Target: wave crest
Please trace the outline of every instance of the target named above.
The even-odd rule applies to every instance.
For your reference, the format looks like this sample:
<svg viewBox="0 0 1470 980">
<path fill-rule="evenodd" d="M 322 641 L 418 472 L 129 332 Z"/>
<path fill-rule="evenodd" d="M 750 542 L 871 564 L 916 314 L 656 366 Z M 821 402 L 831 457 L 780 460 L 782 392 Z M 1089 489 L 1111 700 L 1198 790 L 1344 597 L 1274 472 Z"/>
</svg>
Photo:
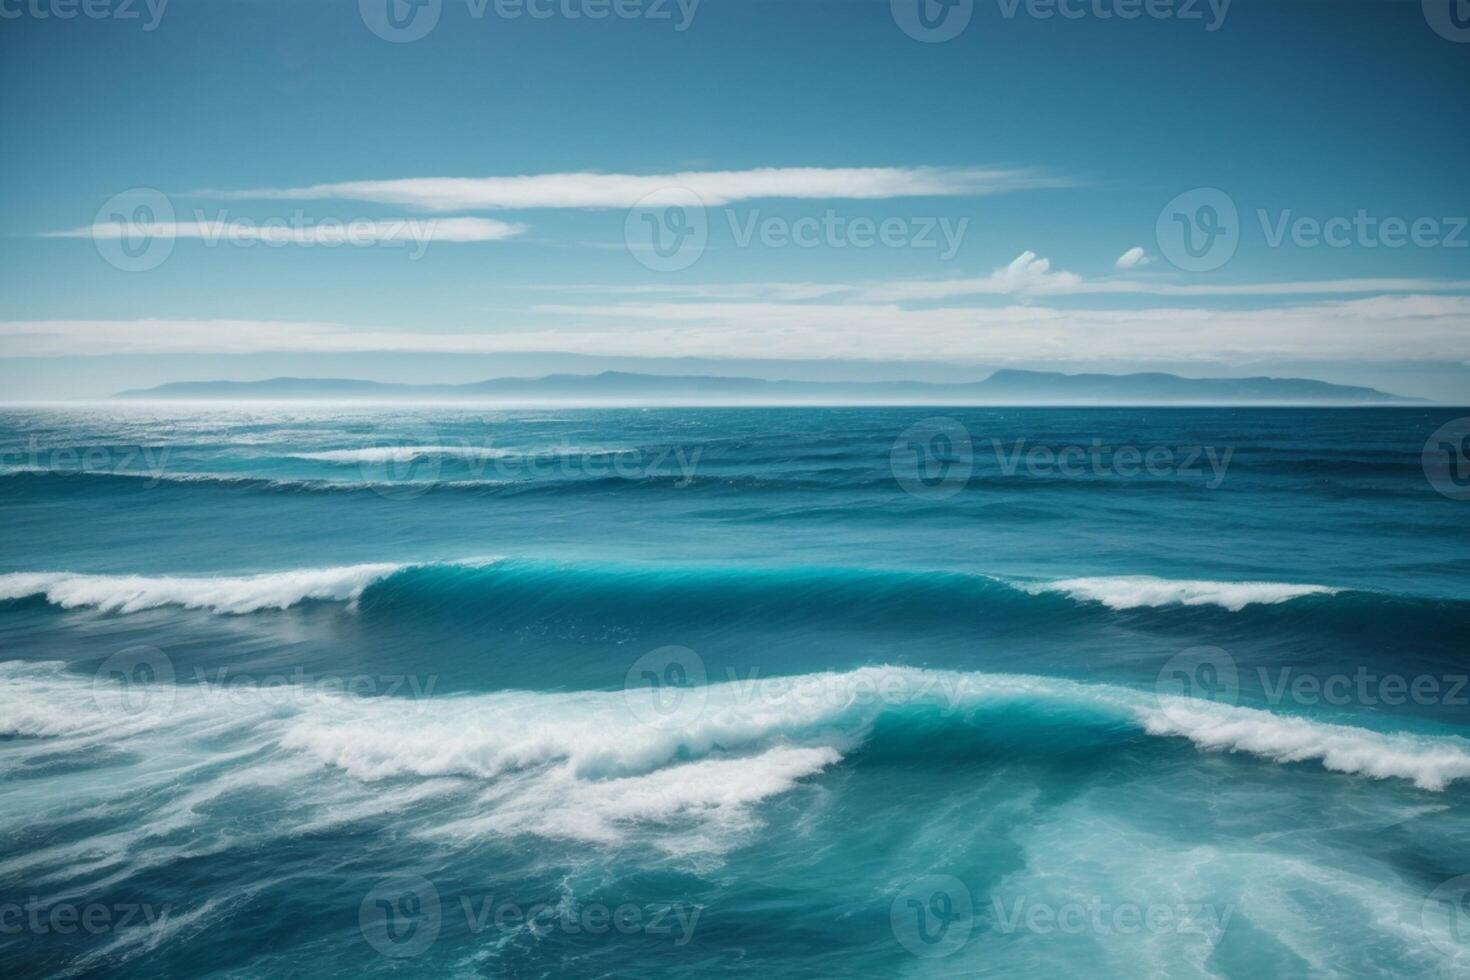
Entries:
<svg viewBox="0 0 1470 980">
<path fill-rule="evenodd" d="M 1061 593 L 1075 600 L 1098 602 L 1114 610 L 1177 605 L 1190 606 L 1213 605 L 1236 613 L 1251 604 L 1275 604 L 1310 595 L 1332 595 L 1341 590 L 1321 585 L 1255 581 L 1237 582 L 1202 580 L 1172 580 L 1150 576 L 1113 576 L 1076 578 L 1022 585 L 1023 589 L 1032 594 Z"/>
<path fill-rule="evenodd" d="M 0 600 L 20 599 L 38 595 L 63 608 L 93 607 L 102 611 L 130 613 L 169 605 L 229 614 L 242 614 L 267 609 L 284 609 L 307 600 L 355 601 L 368 586 L 408 566 L 388 562 L 224 577 L 197 577 L 87 574 L 60 572 L 0 574 Z"/>
</svg>

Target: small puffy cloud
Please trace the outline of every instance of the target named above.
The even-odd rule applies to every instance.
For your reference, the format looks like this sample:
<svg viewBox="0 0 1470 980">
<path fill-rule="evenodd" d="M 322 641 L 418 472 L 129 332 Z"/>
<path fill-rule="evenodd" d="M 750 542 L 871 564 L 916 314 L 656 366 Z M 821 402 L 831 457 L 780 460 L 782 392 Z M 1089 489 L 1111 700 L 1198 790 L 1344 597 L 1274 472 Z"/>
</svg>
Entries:
<svg viewBox="0 0 1470 980">
<path fill-rule="evenodd" d="M 1132 247 L 1117 258 L 1114 264 L 1115 269 L 1124 270 L 1134 268 L 1149 264 L 1151 259 L 1142 247 Z"/>
<path fill-rule="evenodd" d="M 1020 292 L 1053 284 L 1060 280 L 1070 282 L 1077 280 L 1076 276 L 1063 272 L 1051 273 L 1049 260 L 1030 250 L 1025 250 L 1003 269 L 997 271 L 992 275 L 998 283 L 1004 284 L 1006 292 Z"/>
</svg>

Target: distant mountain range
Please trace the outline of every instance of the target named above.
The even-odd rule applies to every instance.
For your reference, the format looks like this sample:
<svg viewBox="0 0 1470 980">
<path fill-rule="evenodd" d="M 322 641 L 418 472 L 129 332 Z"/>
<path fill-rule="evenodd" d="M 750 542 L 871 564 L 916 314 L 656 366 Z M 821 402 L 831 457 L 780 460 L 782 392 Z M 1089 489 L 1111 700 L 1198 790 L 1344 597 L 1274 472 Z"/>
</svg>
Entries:
<svg viewBox="0 0 1470 980">
<path fill-rule="evenodd" d="M 745 377 L 659 375 L 609 371 L 590 375 L 555 374 L 532 378 L 501 378 L 466 384 L 399 384 L 347 379 L 274 378 L 269 380 L 180 382 L 121 392 L 115 398 L 189 400 L 465 401 L 715 404 L 1054 404 L 1356 404 L 1423 402 L 1369 388 L 1295 378 L 1187 378 L 1167 373 L 1079 374 L 1000 369 L 985 380 L 965 383 L 812 381 L 767 380 Z"/>
</svg>

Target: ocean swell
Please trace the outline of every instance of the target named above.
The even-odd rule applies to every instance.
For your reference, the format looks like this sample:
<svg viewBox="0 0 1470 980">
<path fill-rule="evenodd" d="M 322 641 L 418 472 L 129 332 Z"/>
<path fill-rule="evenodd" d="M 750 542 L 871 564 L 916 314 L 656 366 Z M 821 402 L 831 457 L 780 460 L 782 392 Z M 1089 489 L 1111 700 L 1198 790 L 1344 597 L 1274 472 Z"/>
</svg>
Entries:
<svg viewBox="0 0 1470 980">
<path fill-rule="evenodd" d="M 420 563 L 382 562 L 225 576 L 102 574 L 53 571 L 0 573 L 0 601 L 39 596 L 62 608 L 92 607 L 123 614 L 166 605 L 230 614 L 285 609 L 305 601 L 363 602 L 365 608 L 415 607 L 484 612 L 497 603 L 512 615 L 533 605 L 543 610 L 560 605 L 578 616 L 620 616 L 633 606 L 647 605 L 666 615 L 729 615 L 731 609 L 761 609 L 765 619 L 828 617 L 900 621 L 926 608 L 972 609 L 981 603 L 993 612 L 1047 620 L 1066 604 L 1099 605 L 1113 611 L 1209 606 L 1235 614 L 1253 605 L 1276 605 L 1307 597 L 1331 597 L 1344 591 L 1322 585 L 1165 579 L 1142 576 L 1079 578 L 1042 582 L 1011 580 L 970 572 L 803 566 L 752 568 L 727 566 L 548 561 L 521 557 Z"/>
<path fill-rule="evenodd" d="M 1456 736 L 1382 731 L 1252 708 L 1052 677 L 877 666 L 848 671 L 725 682 L 684 690 L 690 702 L 676 715 L 654 716 L 641 709 L 647 690 L 558 692 L 506 691 L 421 698 L 355 698 L 319 690 L 301 698 L 283 715 L 278 697 L 255 704 L 245 695 L 204 704 L 207 694 L 186 685 L 168 686 L 167 696 L 140 700 L 159 715 L 135 726 L 149 730 L 233 721 L 264 727 L 275 745 L 360 781 L 452 777 L 492 782 L 526 772 L 556 768 L 568 779 L 599 782 L 643 777 L 700 760 L 758 758 L 785 747 L 817 751 L 783 759 L 797 768 L 825 768 L 879 738 L 982 726 L 998 711 L 1045 732 L 1075 729 L 1079 748 L 1088 742 L 1087 728 L 1103 725 L 1159 738 L 1185 738 L 1201 750 L 1234 752 L 1279 763 L 1317 762 L 1330 771 L 1379 779 L 1397 778 L 1434 792 L 1470 775 L 1470 741 Z M 43 739 L 114 737 L 95 721 L 140 701 L 135 690 L 65 672 L 59 664 L 0 663 L 1 734 Z"/>
</svg>

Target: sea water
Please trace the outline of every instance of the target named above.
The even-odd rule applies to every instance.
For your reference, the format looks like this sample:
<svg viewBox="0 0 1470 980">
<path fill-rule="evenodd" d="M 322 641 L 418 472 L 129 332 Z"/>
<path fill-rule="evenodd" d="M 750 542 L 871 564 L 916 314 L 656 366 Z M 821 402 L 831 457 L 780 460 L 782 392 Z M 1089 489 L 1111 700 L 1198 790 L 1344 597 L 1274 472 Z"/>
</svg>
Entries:
<svg viewBox="0 0 1470 980">
<path fill-rule="evenodd" d="M 333 976 L 694 977 L 1462 975 L 1470 965 L 1470 602 L 1470 503 L 1431 461 L 1435 432 L 1462 413 L 1443 409 L 833 409 L 627 409 L 130 405 L 5 410 L 0 416 L 0 956 L 6 976 Z"/>
</svg>

